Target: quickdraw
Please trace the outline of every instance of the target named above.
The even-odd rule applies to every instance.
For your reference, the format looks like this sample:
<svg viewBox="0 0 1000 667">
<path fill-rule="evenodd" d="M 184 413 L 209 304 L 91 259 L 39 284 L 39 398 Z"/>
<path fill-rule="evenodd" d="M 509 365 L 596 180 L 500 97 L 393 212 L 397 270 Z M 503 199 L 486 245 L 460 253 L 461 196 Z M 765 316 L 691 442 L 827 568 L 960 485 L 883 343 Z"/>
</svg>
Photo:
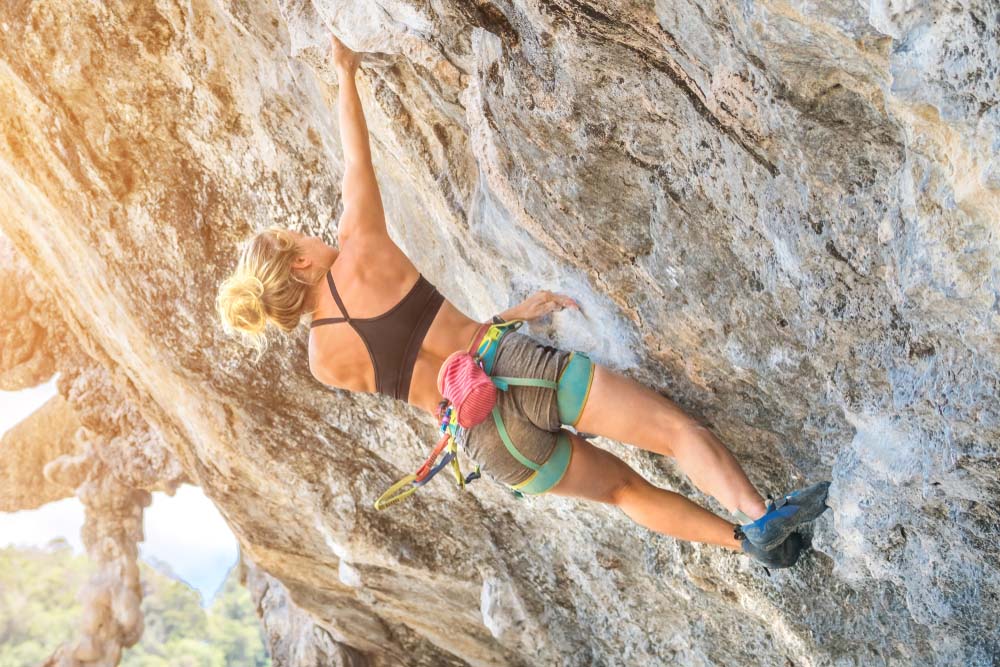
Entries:
<svg viewBox="0 0 1000 667">
<path fill-rule="evenodd" d="M 415 473 L 406 476 L 394 484 L 375 501 L 374 506 L 376 510 L 382 510 L 406 499 L 443 469 L 450 463 L 459 488 L 464 489 L 466 484 L 481 476 L 479 466 L 467 476 L 463 476 L 457 458 L 458 451 L 454 436 L 456 421 L 450 405 L 439 409 L 442 418 L 441 425 L 442 436 L 430 455 Z M 434 463 L 444 450 L 448 451 L 439 463 Z"/>
<path fill-rule="evenodd" d="M 419 488 L 425 484 L 450 463 L 458 486 L 464 490 L 466 485 L 472 481 L 481 477 L 480 466 L 466 476 L 462 474 L 458 461 L 458 449 L 454 438 L 457 425 L 457 416 L 446 399 L 439 406 L 438 413 L 441 420 L 440 425 L 441 437 L 428 458 L 415 473 L 406 476 L 387 489 L 374 503 L 375 509 L 381 511 L 408 498 Z M 474 358 L 488 373 L 491 369 L 496 345 L 501 337 L 508 331 L 515 330 L 523 324 L 523 320 L 512 320 L 501 323 L 493 323 L 482 337 Z M 443 450 L 447 452 L 439 463 L 434 463 Z"/>
<path fill-rule="evenodd" d="M 391 486 L 375 502 L 375 509 L 383 510 L 405 500 L 411 496 L 422 486 L 430 481 L 450 463 L 459 487 L 464 489 L 466 481 L 458 464 L 458 449 L 455 444 L 454 423 L 451 414 L 451 405 L 442 413 L 441 430 L 441 438 L 428 457 L 415 473 L 408 475 Z M 448 450 L 441 461 L 435 464 L 438 458 L 444 450 Z"/>
</svg>

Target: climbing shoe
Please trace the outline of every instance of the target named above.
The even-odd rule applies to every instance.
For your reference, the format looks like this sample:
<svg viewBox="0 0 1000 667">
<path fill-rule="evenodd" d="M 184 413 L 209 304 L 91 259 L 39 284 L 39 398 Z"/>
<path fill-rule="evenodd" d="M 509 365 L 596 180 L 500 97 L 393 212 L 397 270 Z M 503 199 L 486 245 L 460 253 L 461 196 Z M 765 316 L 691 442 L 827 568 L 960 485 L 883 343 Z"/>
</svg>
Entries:
<svg viewBox="0 0 1000 667">
<path fill-rule="evenodd" d="M 826 501 L 830 485 L 830 481 L 823 481 L 793 492 L 776 501 L 777 506 L 781 506 L 786 504 L 798 506 L 801 514 L 800 521 L 805 522 L 812 521 L 827 509 Z"/>
<path fill-rule="evenodd" d="M 769 498 L 764 515 L 755 521 L 741 526 L 742 533 L 755 546 L 766 551 L 776 547 L 799 526 L 816 519 L 826 508 L 826 500 L 830 482 L 824 481 L 786 495 L 775 501 Z"/>
<path fill-rule="evenodd" d="M 804 545 L 802 536 L 796 532 L 792 532 L 781 542 L 773 548 L 765 550 L 757 546 L 748 539 L 744 538 L 741 543 L 742 550 L 768 568 L 775 569 L 792 567 L 798 559 Z M 736 527 L 737 540 L 740 535 L 740 528 Z"/>
</svg>

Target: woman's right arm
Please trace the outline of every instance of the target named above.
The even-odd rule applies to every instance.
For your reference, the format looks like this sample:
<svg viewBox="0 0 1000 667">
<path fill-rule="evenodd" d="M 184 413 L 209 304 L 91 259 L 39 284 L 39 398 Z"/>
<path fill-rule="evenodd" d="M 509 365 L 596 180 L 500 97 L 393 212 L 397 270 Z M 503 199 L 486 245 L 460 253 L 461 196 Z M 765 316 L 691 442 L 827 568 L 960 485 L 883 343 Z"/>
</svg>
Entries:
<svg viewBox="0 0 1000 667">
<path fill-rule="evenodd" d="M 346 47 L 339 39 L 331 35 L 332 49 L 332 59 L 339 78 L 338 114 L 343 153 L 345 162 L 342 191 L 344 209 L 338 234 L 341 246 L 351 238 L 374 237 L 380 240 L 388 239 L 381 196 L 371 159 L 369 134 L 355 79 L 361 55 Z"/>
<path fill-rule="evenodd" d="M 505 321 L 513 319 L 523 319 L 529 321 L 546 315 L 556 310 L 561 310 L 568 307 L 580 310 L 579 306 L 572 298 L 549 291 L 543 290 L 532 295 L 521 303 L 500 313 L 498 317 Z"/>
</svg>

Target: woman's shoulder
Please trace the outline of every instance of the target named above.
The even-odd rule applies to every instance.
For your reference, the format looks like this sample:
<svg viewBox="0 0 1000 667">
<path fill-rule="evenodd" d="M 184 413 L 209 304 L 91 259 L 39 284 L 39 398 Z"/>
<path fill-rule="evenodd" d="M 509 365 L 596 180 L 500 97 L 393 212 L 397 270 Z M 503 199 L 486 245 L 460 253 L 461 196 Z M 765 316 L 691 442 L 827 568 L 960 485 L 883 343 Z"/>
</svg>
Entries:
<svg viewBox="0 0 1000 667">
<path fill-rule="evenodd" d="M 396 245 L 388 235 L 368 236 L 351 239 L 341 247 L 341 258 L 345 260 L 343 269 L 351 274 L 357 272 L 367 275 L 383 273 L 388 274 L 402 274 L 419 271 L 404 252 Z"/>
</svg>

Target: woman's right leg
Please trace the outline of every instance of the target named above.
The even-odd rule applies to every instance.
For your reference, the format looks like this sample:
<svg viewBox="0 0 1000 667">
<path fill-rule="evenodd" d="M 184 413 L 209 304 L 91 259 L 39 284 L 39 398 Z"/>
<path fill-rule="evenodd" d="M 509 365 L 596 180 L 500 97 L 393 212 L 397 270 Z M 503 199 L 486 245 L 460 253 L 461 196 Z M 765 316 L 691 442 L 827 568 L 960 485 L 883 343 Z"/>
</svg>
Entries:
<svg viewBox="0 0 1000 667">
<path fill-rule="evenodd" d="M 548 492 L 558 495 L 582 498 L 615 505 L 636 522 L 654 531 L 683 540 L 713 544 L 737 550 L 742 548 L 733 535 L 733 525 L 677 493 L 653 486 L 614 454 L 592 445 L 580 436 L 564 431 L 570 439 L 572 450 L 569 466 L 560 481 Z"/>
<path fill-rule="evenodd" d="M 755 520 L 765 513 L 764 501 L 751 483 L 733 455 L 713 433 L 687 414 L 674 402 L 628 377 L 595 363 L 593 379 L 574 427 L 581 432 L 595 434 L 674 458 L 678 466 L 701 491 L 714 497 L 731 512 L 741 511 Z"/>
</svg>

